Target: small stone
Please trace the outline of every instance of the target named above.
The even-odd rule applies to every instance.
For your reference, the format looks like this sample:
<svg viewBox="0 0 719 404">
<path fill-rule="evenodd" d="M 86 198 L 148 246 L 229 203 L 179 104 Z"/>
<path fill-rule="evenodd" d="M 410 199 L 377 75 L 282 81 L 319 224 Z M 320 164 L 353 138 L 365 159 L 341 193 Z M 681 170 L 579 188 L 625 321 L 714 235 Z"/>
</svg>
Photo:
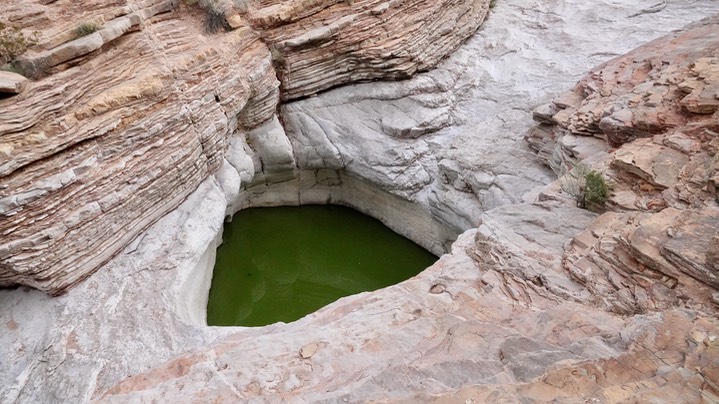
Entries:
<svg viewBox="0 0 719 404">
<path fill-rule="evenodd" d="M 306 345 L 301 348 L 299 353 L 302 359 L 308 359 L 314 355 L 317 351 L 319 347 L 317 343 L 313 343 Z"/>
<path fill-rule="evenodd" d="M 246 25 L 246 24 L 243 18 L 238 14 L 234 14 L 226 18 L 229 25 L 232 29 L 236 29 L 242 26 Z"/>
<path fill-rule="evenodd" d="M 444 285 L 440 284 L 435 284 L 430 288 L 429 292 L 433 294 L 440 294 L 444 292 L 445 292 L 446 288 Z"/>
</svg>

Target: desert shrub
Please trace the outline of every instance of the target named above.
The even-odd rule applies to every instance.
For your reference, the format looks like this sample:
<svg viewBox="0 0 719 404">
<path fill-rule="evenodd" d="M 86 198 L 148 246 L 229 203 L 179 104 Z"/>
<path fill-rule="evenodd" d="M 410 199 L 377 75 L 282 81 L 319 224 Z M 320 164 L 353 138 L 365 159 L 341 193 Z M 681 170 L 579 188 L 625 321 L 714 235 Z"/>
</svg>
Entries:
<svg viewBox="0 0 719 404">
<path fill-rule="evenodd" d="M 76 38 L 78 38 L 86 36 L 91 34 L 95 32 L 100 28 L 97 24 L 85 22 L 78 25 L 75 30 L 75 34 Z"/>
<path fill-rule="evenodd" d="M 271 55 L 272 60 L 276 63 L 282 64 L 286 61 L 285 56 L 275 45 L 270 45 L 269 47 Z"/>
<path fill-rule="evenodd" d="M 601 173 L 590 169 L 586 166 L 582 164 L 577 164 L 570 172 L 564 172 L 560 183 L 562 191 L 574 197 L 578 207 L 585 208 L 589 205 L 590 207 L 597 208 L 603 206 L 607 199 L 609 188 Z"/>
<path fill-rule="evenodd" d="M 206 33 L 215 33 L 221 30 L 228 31 L 232 30 L 224 15 L 222 12 L 213 7 L 206 9 L 205 28 Z"/>
<path fill-rule="evenodd" d="M 587 203 L 599 205 L 603 205 L 606 201 L 608 192 L 608 187 L 601 173 L 595 171 L 591 171 L 585 175 L 584 200 L 585 204 Z"/>
<path fill-rule="evenodd" d="M 16 59 L 26 51 L 28 47 L 38 44 L 40 33 L 36 31 L 28 36 L 26 35 L 17 27 L 10 26 L 0 21 L 0 66 Z"/>
</svg>

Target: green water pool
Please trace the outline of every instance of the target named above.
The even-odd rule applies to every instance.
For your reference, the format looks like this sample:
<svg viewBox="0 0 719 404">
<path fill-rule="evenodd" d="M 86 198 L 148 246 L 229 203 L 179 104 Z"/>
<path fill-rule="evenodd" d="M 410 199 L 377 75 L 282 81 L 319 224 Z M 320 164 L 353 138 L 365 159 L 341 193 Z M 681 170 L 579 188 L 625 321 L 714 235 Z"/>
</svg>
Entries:
<svg viewBox="0 0 719 404">
<path fill-rule="evenodd" d="M 219 326 L 261 326 L 281 321 L 290 323 L 344 296 L 377 289 L 401 282 L 417 274 L 436 261 L 437 257 L 411 241 L 393 232 L 379 221 L 349 208 L 331 205 L 307 205 L 296 207 L 252 208 L 238 212 L 230 223 L 225 224 L 222 244 L 218 249 L 207 309 L 207 324 Z"/>
</svg>

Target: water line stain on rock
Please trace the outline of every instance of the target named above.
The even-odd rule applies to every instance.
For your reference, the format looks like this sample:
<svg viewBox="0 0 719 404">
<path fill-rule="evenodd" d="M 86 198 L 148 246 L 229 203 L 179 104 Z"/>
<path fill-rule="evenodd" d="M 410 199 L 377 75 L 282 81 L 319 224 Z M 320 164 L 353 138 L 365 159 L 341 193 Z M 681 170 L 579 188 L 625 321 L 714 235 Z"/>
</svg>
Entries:
<svg viewBox="0 0 719 404">
<path fill-rule="evenodd" d="M 346 207 L 327 205 L 308 205 L 295 207 L 252 208 L 237 213 L 232 222 L 225 225 L 223 243 L 218 249 L 207 310 L 207 325 L 236 326 L 260 326 L 280 321 L 287 322 L 294 321 L 344 296 L 379 289 L 405 280 L 417 274 L 436 261 L 436 257 L 411 241 L 393 232 L 377 220 Z"/>
</svg>

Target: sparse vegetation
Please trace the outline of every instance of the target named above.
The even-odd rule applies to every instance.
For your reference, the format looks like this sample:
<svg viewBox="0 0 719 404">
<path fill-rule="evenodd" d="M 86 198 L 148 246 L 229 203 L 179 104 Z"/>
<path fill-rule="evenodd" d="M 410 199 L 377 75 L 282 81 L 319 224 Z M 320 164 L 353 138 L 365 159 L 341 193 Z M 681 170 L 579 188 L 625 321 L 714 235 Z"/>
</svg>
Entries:
<svg viewBox="0 0 719 404">
<path fill-rule="evenodd" d="M 608 191 L 608 187 L 601 173 L 595 171 L 591 171 L 585 175 L 584 200 L 585 206 L 587 203 L 602 206 L 606 202 Z"/>
<path fill-rule="evenodd" d="M 22 74 L 16 67 L 9 63 L 8 63 L 1 66 L 0 65 L 0 70 L 14 73 Z"/>
<path fill-rule="evenodd" d="M 20 28 L 8 25 L 0 21 L 0 66 L 16 59 L 26 51 L 28 47 L 32 46 L 38 43 L 40 35 L 38 31 L 33 32 L 32 34 L 28 36 L 22 32 Z"/>
<path fill-rule="evenodd" d="M 589 169 L 586 165 L 579 163 L 572 170 L 563 174 L 561 182 L 561 187 L 562 191 L 574 197 L 578 207 L 585 208 L 592 208 L 592 210 L 602 207 L 607 200 L 609 188 L 601 173 Z"/>
<path fill-rule="evenodd" d="M 196 5 L 205 11 L 206 15 L 205 22 L 205 31 L 210 34 L 215 33 L 221 30 L 230 31 L 231 27 L 227 21 L 223 11 L 211 0 L 184 0 L 186 4 L 193 6 Z"/>
<path fill-rule="evenodd" d="M 228 31 L 232 30 L 224 15 L 222 12 L 214 8 L 210 8 L 205 10 L 207 13 L 205 21 L 205 29 L 207 33 L 215 33 L 221 30 Z"/>
<path fill-rule="evenodd" d="M 285 62 L 285 57 L 283 53 L 275 46 L 274 45 L 270 45 L 269 47 L 271 55 L 272 60 L 276 63 L 280 63 L 280 64 Z"/>
<path fill-rule="evenodd" d="M 91 34 L 95 32 L 100 28 L 98 24 L 87 22 L 85 22 L 80 24 L 76 27 L 75 32 L 76 38 L 78 38 L 86 36 Z"/>
</svg>

